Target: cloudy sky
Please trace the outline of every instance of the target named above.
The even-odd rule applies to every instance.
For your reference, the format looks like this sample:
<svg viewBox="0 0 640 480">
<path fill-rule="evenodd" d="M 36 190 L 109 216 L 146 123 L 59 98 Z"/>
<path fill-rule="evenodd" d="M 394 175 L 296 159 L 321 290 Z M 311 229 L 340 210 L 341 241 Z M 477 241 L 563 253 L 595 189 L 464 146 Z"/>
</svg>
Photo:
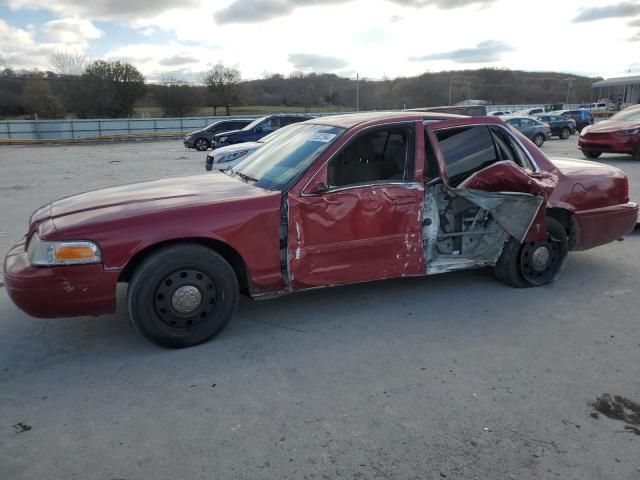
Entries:
<svg viewBox="0 0 640 480">
<path fill-rule="evenodd" d="M 151 80 L 166 78 L 199 79 L 203 71 L 219 61 L 239 68 L 246 79 L 259 78 L 272 73 L 288 74 L 294 70 L 332 72 L 345 76 L 376 78 L 413 75 L 428 71 L 474 68 L 487 66 L 529 70 L 561 71 L 605 77 L 640 73 L 640 0 L 539 0 L 532 2 L 516 0 L 74 0 L 0 0 L 0 64 L 14 68 L 49 68 L 49 55 L 56 51 L 78 52 L 92 58 L 123 59 L 133 63 Z"/>
</svg>

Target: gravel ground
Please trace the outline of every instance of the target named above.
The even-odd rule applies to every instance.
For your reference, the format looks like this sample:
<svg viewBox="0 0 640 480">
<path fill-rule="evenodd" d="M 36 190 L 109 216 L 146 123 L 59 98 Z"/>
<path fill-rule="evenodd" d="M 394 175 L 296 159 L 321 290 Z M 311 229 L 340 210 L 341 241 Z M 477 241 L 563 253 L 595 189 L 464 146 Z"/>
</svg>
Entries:
<svg viewBox="0 0 640 480">
<path fill-rule="evenodd" d="M 519 291 L 497 283 L 487 271 L 473 271 L 419 279 L 404 279 L 309 292 L 263 302 L 243 299 L 236 317 L 222 335 L 208 344 L 185 350 L 165 350 L 148 343 L 134 332 L 121 301 L 116 314 L 97 318 L 38 320 L 17 311 L 0 287 L 0 479 L 334 479 L 640 479 L 640 431 L 634 431 L 633 402 L 640 403 L 639 234 L 633 234 L 625 241 L 571 255 L 555 285 Z M 132 181 L 203 171 L 204 154 L 184 149 L 178 141 L 81 146 L 0 147 L 0 255 L 25 232 L 27 216 L 39 205 L 75 192 Z M 600 160 L 623 169 L 632 177 L 632 198 L 640 201 L 640 164 L 625 156 L 604 155 Z M 567 141 L 551 140 L 542 148 L 551 156 L 579 157 L 575 137 Z M 618 395 L 625 411 L 591 405 L 603 394 Z M 608 418 L 605 414 L 626 418 L 627 422 Z"/>
</svg>

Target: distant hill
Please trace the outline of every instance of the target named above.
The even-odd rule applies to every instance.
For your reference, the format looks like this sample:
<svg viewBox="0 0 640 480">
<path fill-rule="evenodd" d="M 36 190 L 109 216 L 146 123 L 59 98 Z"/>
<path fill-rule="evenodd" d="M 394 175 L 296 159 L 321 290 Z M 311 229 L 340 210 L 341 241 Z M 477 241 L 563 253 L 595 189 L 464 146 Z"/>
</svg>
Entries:
<svg viewBox="0 0 640 480">
<path fill-rule="evenodd" d="M 501 69 L 480 69 L 476 70 L 450 71 L 423 74 L 415 77 L 400 77 L 395 79 L 373 80 L 360 80 L 359 89 L 361 110 L 407 108 L 426 106 L 447 105 L 450 99 L 454 103 L 467 99 L 483 99 L 495 104 L 549 104 L 566 102 L 569 89 L 569 103 L 579 103 L 591 101 L 592 95 L 591 83 L 600 79 L 555 72 L 530 72 Z M 331 105 L 354 108 L 356 104 L 356 81 L 331 74 L 298 73 L 290 76 L 274 75 L 265 79 L 243 82 L 243 101 L 248 105 L 278 105 L 311 107 Z"/>
</svg>

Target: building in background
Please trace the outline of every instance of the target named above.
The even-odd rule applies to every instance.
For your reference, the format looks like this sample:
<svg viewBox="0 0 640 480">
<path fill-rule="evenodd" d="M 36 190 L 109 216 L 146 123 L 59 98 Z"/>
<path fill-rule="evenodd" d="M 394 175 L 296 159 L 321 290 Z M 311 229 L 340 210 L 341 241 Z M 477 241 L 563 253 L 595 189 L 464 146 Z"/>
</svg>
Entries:
<svg viewBox="0 0 640 480">
<path fill-rule="evenodd" d="M 600 81 L 593 83 L 592 86 L 598 99 L 607 99 L 623 108 L 640 103 L 640 75 L 636 76 L 632 76 L 613 78 Z"/>
</svg>

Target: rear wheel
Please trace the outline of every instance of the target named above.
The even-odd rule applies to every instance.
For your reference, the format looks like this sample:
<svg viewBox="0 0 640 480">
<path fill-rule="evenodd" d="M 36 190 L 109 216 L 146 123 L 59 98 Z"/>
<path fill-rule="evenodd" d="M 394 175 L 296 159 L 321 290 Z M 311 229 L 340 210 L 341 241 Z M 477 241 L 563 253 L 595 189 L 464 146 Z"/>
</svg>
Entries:
<svg viewBox="0 0 640 480">
<path fill-rule="evenodd" d="M 601 156 L 602 152 L 589 151 L 583 150 L 582 152 L 585 157 L 591 159 L 595 159 Z"/>
<path fill-rule="evenodd" d="M 214 251 L 204 246 L 195 244 L 181 244 L 160 249 L 144 260 L 136 270 L 128 289 L 128 303 L 130 316 L 134 325 L 147 339 L 166 347 L 179 348 L 200 344 L 217 335 L 229 322 L 238 302 L 239 290 L 235 272 L 226 260 Z"/>
<path fill-rule="evenodd" d="M 545 139 L 544 135 L 540 134 L 537 134 L 534 138 L 533 140 L 536 146 L 540 147 L 544 144 L 545 140 Z"/>
<path fill-rule="evenodd" d="M 195 147 L 198 151 L 206 151 L 209 147 L 209 141 L 205 138 L 201 137 L 197 139 L 196 139 L 194 143 Z"/>
<path fill-rule="evenodd" d="M 566 127 L 565 127 L 561 130 L 560 134 L 560 138 L 564 140 L 568 139 L 570 137 L 571 133 L 570 129 Z"/>
<path fill-rule="evenodd" d="M 568 238 L 563 226 L 556 220 L 552 218 L 547 218 L 547 227 L 548 233 L 546 239 L 521 244 L 512 238 L 508 242 L 494 270 L 496 277 L 502 282 L 517 288 L 522 288 L 545 285 L 553 282 L 561 268 L 568 253 Z"/>
</svg>

